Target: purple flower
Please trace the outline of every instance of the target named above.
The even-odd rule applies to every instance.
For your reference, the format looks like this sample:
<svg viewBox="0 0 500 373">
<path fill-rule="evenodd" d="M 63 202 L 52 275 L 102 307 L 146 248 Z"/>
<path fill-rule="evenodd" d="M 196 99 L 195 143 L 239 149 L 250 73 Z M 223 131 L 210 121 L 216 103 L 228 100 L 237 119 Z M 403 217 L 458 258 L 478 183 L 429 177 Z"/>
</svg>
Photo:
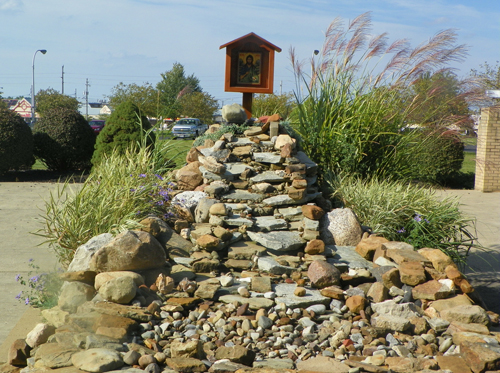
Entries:
<svg viewBox="0 0 500 373">
<path fill-rule="evenodd" d="M 34 283 L 38 282 L 39 278 L 39 276 L 34 276 L 30 278 L 30 281 Z"/>
<path fill-rule="evenodd" d="M 401 229 L 396 232 L 401 234 L 406 232 L 406 231 L 404 227 L 402 228 Z"/>
<path fill-rule="evenodd" d="M 426 223 L 430 223 L 430 221 L 424 218 L 424 220 Z"/>
<path fill-rule="evenodd" d="M 417 222 L 421 222 L 422 220 L 421 216 L 420 214 L 416 214 L 414 218 L 413 219 Z"/>
<path fill-rule="evenodd" d="M 161 175 L 157 174 L 154 175 L 158 178 L 158 179 L 163 180 L 163 177 Z"/>
<path fill-rule="evenodd" d="M 17 295 L 16 296 L 15 298 L 17 299 L 20 299 L 22 295 L 22 292 L 21 292 Z"/>
<path fill-rule="evenodd" d="M 146 178 L 147 175 L 145 174 L 139 174 L 139 177 L 144 178 Z"/>
<path fill-rule="evenodd" d="M 30 301 L 28 296 L 25 300 L 25 304 L 28 305 L 30 304 Z"/>
<path fill-rule="evenodd" d="M 16 280 L 17 283 L 21 278 L 20 274 L 17 274 L 15 278 Z"/>
<path fill-rule="evenodd" d="M 27 261 L 29 262 L 33 262 L 35 260 L 31 258 Z"/>
</svg>

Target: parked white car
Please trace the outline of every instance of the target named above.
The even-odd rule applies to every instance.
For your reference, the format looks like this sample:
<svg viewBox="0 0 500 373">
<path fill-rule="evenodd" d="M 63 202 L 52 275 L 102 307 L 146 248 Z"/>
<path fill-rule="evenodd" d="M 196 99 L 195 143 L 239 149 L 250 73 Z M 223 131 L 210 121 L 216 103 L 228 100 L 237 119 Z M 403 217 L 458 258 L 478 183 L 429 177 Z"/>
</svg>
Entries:
<svg viewBox="0 0 500 373">
<path fill-rule="evenodd" d="M 202 123 L 200 119 L 196 118 L 183 118 L 178 120 L 173 127 L 172 132 L 173 138 L 195 138 L 203 134 L 208 128 L 207 124 Z"/>
</svg>

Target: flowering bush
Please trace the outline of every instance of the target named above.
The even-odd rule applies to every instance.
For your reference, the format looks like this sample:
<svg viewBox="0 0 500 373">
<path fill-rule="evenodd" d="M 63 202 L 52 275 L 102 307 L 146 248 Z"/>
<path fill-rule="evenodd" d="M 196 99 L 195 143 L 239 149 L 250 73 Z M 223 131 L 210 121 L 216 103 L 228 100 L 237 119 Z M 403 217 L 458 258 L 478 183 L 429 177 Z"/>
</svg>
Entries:
<svg viewBox="0 0 500 373">
<path fill-rule="evenodd" d="M 22 275 L 18 274 L 16 276 L 16 281 L 29 288 L 20 292 L 16 297 L 20 302 L 38 308 L 51 308 L 57 305 L 59 291 L 61 287 L 62 283 L 57 273 L 44 273 L 37 275 L 33 275 L 33 270 L 37 271 L 41 268 L 34 263 L 33 259 L 29 259 L 28 265 L 32 268 L 28 274 L 28 280 L 25 280 Z"/>
</svg>

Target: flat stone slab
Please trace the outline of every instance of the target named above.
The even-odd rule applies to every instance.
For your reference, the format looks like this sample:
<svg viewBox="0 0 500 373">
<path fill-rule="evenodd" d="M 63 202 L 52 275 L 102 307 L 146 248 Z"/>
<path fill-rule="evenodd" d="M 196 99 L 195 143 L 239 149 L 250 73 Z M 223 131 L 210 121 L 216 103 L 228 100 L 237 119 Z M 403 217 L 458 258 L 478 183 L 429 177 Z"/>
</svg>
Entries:
<svg viewBox="0 0 500 373">
<path fill-rule="evenodd" d="M 251 260 L 255 254 L 262 256 L 266 252 L 266 248 L 250 241 L 239 241 L 235 243 L 230 245 L 228 249 L 228 258 L 238 260 Z"/>
<path fill-rule="evenodd" d="M 204 166 L 200 166 L 199 169 L 202 174 L 203 178 L 204 178 L 215 181 L 224 180 L 232 181 L 234 179 L 234 175 L 227 171 L 227 168 L 226 171 L 222 174 L 217 174 L 207 170 Z"/>
<path fill-rule="evenodd" d="M 279 195 L 267 198 L 262 201 L 265 204 L 271 206 L 276 206 L 295 205 L 299 205 L 305 204 L 321 195 L 321 192 L 311 194 L 307 194 L 303 199 L 297 200 L 293 199 L 287 195 Z"/>
<path fill-rule="evenodd" d="M 227 304 L 232 303 L 236 301 L 242 304 L 249 303 L 249 308 L 253 310 L 257 310 L 262 308 L 266 309 L 270 308 L 274 305 L 274 301 L 263 297 L 249 298 L 245 298 L 238 295 L 229 294 L 227 295 L 223 295 L 219 297 L 219 301 Z"/>
<path fill-rule="evenodd" d="M 258 258 L 258 270 L 277 275 L 290 274 L 297 269 L 288 266 L 284 266 L 280 264 L 272 257 L 267 256 Z"/>
<path fill-rule="evenodd" d="M 299 297 L 294 295 L 294 291 L 296 288 L 296 284 L 288 284 L 285 283 L 281 284 L 276 284 L 273 290 L 274 290 L 277 296 L 275 299 L 276 304 L 283 303 L 288 307 L 293 308 L 305 308 L 313 305 L 320 304 L 329 305 L 331 298 L 325 297 L 321 295 L 319 290 L 314 290 L 306 288 L 306 293 L 304 297 Z"/>
<path fill-rule="evenodd" d="M 343 246 L 327 245 L 325 248 L 325 252 L 327 249 L 332 252 L 333 256 L 327 259 L 328 263 L 340 268 L 363 268 L 371 270 L 373 267 L 373 263 L 365 259 L 356 252 L 354 246 Z"/>
<path fill-rule="evenodd" d="M 250 201 L 257 202 L 262 200 L 264 196 L 262 194 L 247 192 L 249 191 L 239 190 L 234 190 L 230 192 L 223 195 L 223 198 L 227 200 L 227 199 L 231 199 L 241 201 Z"/>
<path fill-rule="evenodd" d="M 264 182 L 273 183 L 280 183 L 285 181 L 286 180 L 284 171 L 280 170 L 281 171 L 266 171 L 255 176 L 251 178 L 250 179 L 251 182 L 256 183 Z"/>
<path fill-rule="evenodd" d="M 290 207 L 282 208 L 278 208 L 278 213 L 282 215 L 284 219 L 288 220 L 289 221 L 301 221 L 303 217 L 302 211 L 301 207 L 296 207 L 292 206 Z"/>
<path fill-rule="evenodd" d="M 263 163 L 280 164 L 282 159 L 281 155 L 268 152 L 258 152 L 253 154 L 253 160 L 257 162 Z"/>
<path fill-rule="evenodd" d="M 279 219 L 275 218 L 272 216 L 263 216 L 259 217 L 255 217 L 255 224 L 257 228 L 261 231 L 271 231 L 284 230 L 288 229 L 288 225 L 285 219 Z"/>
<path fill-rule="evenodd" d="M 237 227 L 245 225 L 250 228 L 254 225 L 254 221 L 250 219 L 246 218 L 243 218 L 238 215 L 231 215 L 231 216 L 223 218 L 224 223 L 229 226 L 237 226 Z"/>
<path fill-rule="evenodd" d="M 278 231 L 265 233 L 263 232 L 256 232 L 246 231 L 250 239 L 260 244 L 270 250 L 273 250 L 279 252 L 285 252 L 289 251 L 298 250 L 305 246 L 305 242 L 300 236 L 298 232 L 288 231 Z"/>
<path fill-rule="evenodd" d="M 300 162 L 306 165 L 306 171 L 308 176 L 310 176 L 315 175 L 317 171 L 318 165 L 309 158 L 304 152 L 300 151 L 299 150 L 295 156 Z"/>
</svg>

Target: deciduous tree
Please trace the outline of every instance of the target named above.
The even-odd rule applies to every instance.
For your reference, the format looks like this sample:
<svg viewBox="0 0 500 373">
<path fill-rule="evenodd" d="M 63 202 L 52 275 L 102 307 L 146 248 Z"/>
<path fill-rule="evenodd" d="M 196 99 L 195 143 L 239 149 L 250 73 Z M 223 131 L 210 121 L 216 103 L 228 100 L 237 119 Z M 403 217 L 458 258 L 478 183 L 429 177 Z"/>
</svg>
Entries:
<svg viewBox="0 0 500 373">
<path fill-rule="evenodd" d="M 176 118 L 181 114 L 181 107 L 179 99 L 186 94 L 194 92 L 202 92 L 202 89 L 199 84 L 199 79 L 193 74 L 186 76 L 184 67 L 181 63 L 175 62 L 172 69 L 161 74 L 162 79 L 156 86 L 159 92 L 159 97 L 161 114 L 165 117 Z"/>
<path fill-rule="evenodd" d="M 142 85 L 138 85 L 134 83 L 126 85 L 122 81 L 119 84 L 112 88 L 112 93 L 108 97 L 110 105 L 115 108 L 124 102 L 130 102 L 136 105 L 142 115 L 149 117 L 158 117 L 160 109 L 159 106 L 159 93 L 151 84 L 147 82 Z"/>
<path fill-rule="evenodd" d="M 182 115 L 189 117 L 199 118 L 205 123 L 209 124 L 212 123 L 213 114 L 217 110 L 218 106 L 217 100 L 212 96 L 205 92 L 193 92 L 182 96 L 179 100 Z"/>
<path fill-rule="evenodd" d="M 74 111 L 78 111 L 79 103 L 77 99 L 60 93 L 51 88 L 45 90 L 41 90 L 37 93 L 35 98 L 36 106 L 36 111 L 42 116 L 49 110 L 57 108 L 64 108 L 69 109 Z"/>
</svg>

